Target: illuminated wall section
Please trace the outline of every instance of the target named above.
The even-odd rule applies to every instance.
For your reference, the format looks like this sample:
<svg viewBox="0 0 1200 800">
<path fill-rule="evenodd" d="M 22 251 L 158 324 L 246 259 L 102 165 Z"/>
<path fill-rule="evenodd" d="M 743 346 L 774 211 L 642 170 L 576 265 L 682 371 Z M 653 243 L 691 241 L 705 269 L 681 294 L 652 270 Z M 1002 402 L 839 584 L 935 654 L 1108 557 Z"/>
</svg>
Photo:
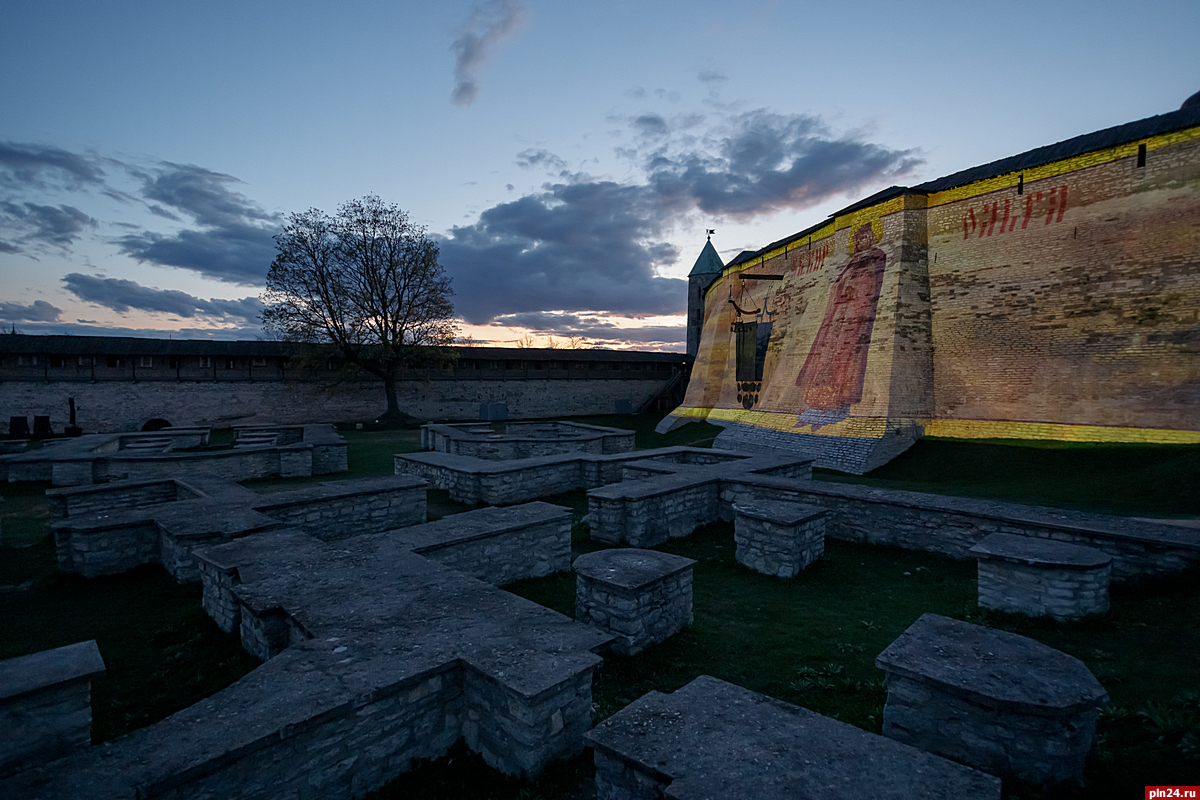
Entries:
<svg viewBox="0 0 1200 800">
<path fill-rule="evenodd" d="M 770 447 L 797 450 L 813 455 L 817 463 L 860 473 L 886 461 L 915 441 L 932 410 L 927 274 L 924 259 L 924 239 L 924 196 L 900 196 L 838 217 L 809 236 L 727 270 L 706 292 L 704 329 L 684 406 L 675 411 L 676 421 L 702 417 L 725 427 L 717 446 L 739 449 Z"/>
<path fill-rule="evenodd" d="M 1044 438 L 1089 441 L 1200 442 L 1200 127 L 1191 127 L 940 190 L 956 176 L 867 199 L 818 227 L 727 268 L 705 294 L 704 325 L 685 403 L 660 425 L 661 431 L 698 418 L 726 426 L 716 445 L 735 449 L 778 448 L 810 454 L 819 465 L 860 473 L 887 462 L 924 434 L 966 438 Z"/>
<path fill-rule="evenodd" d="M 1200 127 L 1126 144 L 958 189 L 929 195 L 928 215 L 936 416 L 927 433 L 947 436 L 1167 442 L 1200 442 Z"/>
</svg>

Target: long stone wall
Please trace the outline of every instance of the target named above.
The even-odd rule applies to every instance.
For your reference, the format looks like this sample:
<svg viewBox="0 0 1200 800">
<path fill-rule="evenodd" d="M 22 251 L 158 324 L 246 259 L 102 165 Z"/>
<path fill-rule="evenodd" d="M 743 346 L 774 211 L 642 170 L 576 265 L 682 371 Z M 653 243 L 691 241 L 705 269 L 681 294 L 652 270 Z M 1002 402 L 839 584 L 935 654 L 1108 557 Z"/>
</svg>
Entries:
<svg viewBox="0 0 1200 800">
<path fill-rule="evenodd" d="M 56 431 L 68 420 L 68 398 L 75 398 L 78 424 L 88 432 L 137 431 L 148 421 L 161 418 L 175 425 L 193 424 L 219 427 L 263 423 L 292 424 L 376 419 L 387 407 L 380 382 L 357 382 L 326 385 L 304 381 L 272 382 L 190 382 L 74 381 L 52 382 L 0 381 L 0 415 L 4 419 L 16 415 L 49 415 Z M 422 419 L 478 420 L 481 403 L 506 403 L 511 420 L 612 413 L 642 407 L 663 388 L 672 375 L 648 372 L 640 379 L 523 380 L 440 380 L 401 382 L 397 387 L 401 411 Z"/>
</svg>

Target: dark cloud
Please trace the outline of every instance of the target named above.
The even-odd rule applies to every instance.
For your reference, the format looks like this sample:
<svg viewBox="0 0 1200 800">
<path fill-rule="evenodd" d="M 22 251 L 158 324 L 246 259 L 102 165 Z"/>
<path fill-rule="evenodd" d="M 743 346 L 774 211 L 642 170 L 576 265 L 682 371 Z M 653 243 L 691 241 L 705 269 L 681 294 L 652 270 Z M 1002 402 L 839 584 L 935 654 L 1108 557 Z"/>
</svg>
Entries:
<svg viewBox="0 0 1200 800">
<path fill-rule="evenodd" d="M 659 326 L 621 327 L 610 321 L 593 317 L 550 312 L 529 312 L 500 316 L 495 321 L 496 325 L 531 329 L 541 335 L 630 344 L 647 343 L 670 345 L 683 342 L 685 338 L 685 330 L 680 326 Z"/>
<path fill-rule="evenodd" d="M 108 308 L 123 314 L 133 309 L 174 315 L 185 318 L 204 317 L 251 322 L 257 320 L 264 304 L 255 296 L 235 300 L 214 299 L 206 300 L 175 290 L 164 290 L 141 286 L 133 281 L 71 273 L 62 279 L 67 289 L 82 300 Z"/>
<path fill-rule="evenodd" d="M 0 240 L 0 253 L 14 254 L 21 252 L 21 248 Z"/>
<path fill-rule="evenodd" d="M 525 20 L 524 6 L 517 0 L 489 0 L 474 8 L 450 49 L 456 54 L 455 75 L 456 84 L 451 97 L 452 104 L 463 106 L 471 105 L 480 91 L 475 73 L 485 61 L 494 45 L 511 34 Z"/>
<path fill-rule="evenodd" d="M 475 224 L 454 228 L 441 242 L 442 262 L 454 279 L 457 312 L 469 323 L 481 324 L 549 309 L 570 313 L 591 312 L 636 318 L 684 311 L 686 282 L 657 276 L 661 268 L 673 265 L 678 251 L 665 240 L 675 224 L 698 210 L 710 217 L 746 219 L 787 209 L 801 209 L 896 178 L 922 163 L 909 151 L 891 149 L 850 136 L 835 137 L 817 117 L 757 111 L 728 118 L 718 134 L 702 141 L 686 131 L 704 119 L 694 114 L 671 119 L 648 113 L 629 121 L 649 147 L 625 151 L 647 174 L 644 183 L 618 183 L 577 175 L 543 187 L 539 192 L 485 210 Z M 530 163 L 542 163 L 544 151 L 526 151 L 520 156 Z M 560 324 L 549 324 L 545 329 L 565 333 Z"/>
<path fill-rule="evenodd" d="M 455 227 L 441 243 L 442 262 L 454 280 L 457 312 L 470 323 L 483 324 L 500 315 L 549 309 L 577 310 L 605 310 L 630 316 L 672 313 L 683 310 L 687 285 L 680 280 L 655 277 L 654 268 L 671 264 L 678 254 L 672 245 L 656 240 L 666 219 L 664 207 L 648 188 L 601 181 L 551 185 L 545 191 L 486 209 L 473 226 Z"/>
<path fill-rule="evenodd" d="M 85 229 L 96 227 L 97 221 L 73 206 L 61 205 L 57 207 L 28 203 L 0 202 L 0 224 L 16 233 L 16 241 L 64 248 L 68 247 Z"/>
<path fill-rule="evenodd" d="M 728 77 L 720 72 L 713 70 L 703 70 L 698 74 L 698 78 L 701 82 L 708 83 L 717 83 L 727 81 Z"/>
<path fill-rule="evenodd" d="M 219 340 L 224 341 L 262 339 L 262 329 L 256 325 L 235 325 L 216 328 L 194 327 L 135 328 L 106 325 L 94 320 L 78 319 L 73 322 L 37 322 L 20 325 L 18 331 L 24 334 L 102 336 L 110 336 L 163 339 Z"/>
<path fill-rule="evenodd" d="M 61 310 L 46 301 L 39 300 L 29 305 L 0 301 L 0 320 L 11 322 L 25 321 L 36 322 L 54 322 L 60 318 Z"/>
<path fill-rule="evenodd" d="M 631 126 L 635 131 L 644 136 L 654 137 L 667 135 L 670 131 L 669 126 L 665 118 L 658 114 L 648 113 L 636 117 L 631 120 Z"/>
<path fill-rule="evenodd" d="M 230 187 L 239 182 L 236 178 L 193 165 L 164 163 L 156 173 L 143 175 L 143 197 L 152 202 L 149 207 L 152 212 L 165 218 L 178 219 L 173 213 L 155 203 L 167 206 L 191 218 L 201 229 L 185 229 L 170 235 L 149 231 L 119 237 L 116 241 L 121 252 L 143 262 L 192 270 L 211 278 L 242 285 L 261 285 L 276 252 L 273 236 L 280 230 L 281 220 L 278 215 L 269 213 Z"/>
<path fill-rule="evenodd" d="M 9 142 L 0 142 L 0 183 L 28 185 L 41 188 L 46 186 L 46 178 L 51 177 L 71 188 L 78 188 L 85 184 L 103 184 L 105 173 L 89 158 L 50 146 Z"/>
<path fill-rule="evenodd" d="M 650 185 L 665 198 L 690 203 L 706 214 L 744 219 L 787 209 L 800 209 L 816 205 L 839 195 L 852 195 L 867 186 L 896 180 L 924 163 L 912 150 L 894 150 L 849 136 L 835 138 L 819 118 L 806 115 L 785 115 L 759 110 L 735 116 L 708 148 L 673 154 L 664 148 L 644 155 Z"/>
</svg>

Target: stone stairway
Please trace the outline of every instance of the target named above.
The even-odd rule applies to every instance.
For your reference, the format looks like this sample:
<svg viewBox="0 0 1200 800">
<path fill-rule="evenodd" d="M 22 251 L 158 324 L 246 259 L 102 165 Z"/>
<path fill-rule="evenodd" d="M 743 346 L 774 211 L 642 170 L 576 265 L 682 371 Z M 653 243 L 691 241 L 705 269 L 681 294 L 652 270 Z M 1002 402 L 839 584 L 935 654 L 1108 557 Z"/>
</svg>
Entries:
<svg viewBox="0 0 1200 800">
<path fill-rule="evenodd" d="M 280 434 L 278 431 L 239 431 L 233 447 L 238 448 L 256 446 L 275 446 L 278 442 Z"/>
<path fill-rule="evenodd" d="M 170 450 L 174 443 L 174 438 L 166 436 L 143 436 L 145 437 L 130 438 L 124 439 L 121 446 L 122 451 L 145 452 L 158 452 Z"/>
</svg>

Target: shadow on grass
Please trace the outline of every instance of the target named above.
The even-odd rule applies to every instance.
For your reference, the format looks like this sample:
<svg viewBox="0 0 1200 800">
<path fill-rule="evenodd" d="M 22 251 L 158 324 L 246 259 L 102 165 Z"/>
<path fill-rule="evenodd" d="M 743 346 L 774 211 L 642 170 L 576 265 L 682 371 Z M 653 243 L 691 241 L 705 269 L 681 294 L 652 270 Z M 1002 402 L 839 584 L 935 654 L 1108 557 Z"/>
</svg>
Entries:
<svg viewBox="0 0 1200 800">
<path fill-rule="evenodd" d="M 964 496 L 1128 516 L 1200 517 L 1200 445 L 1105 444 L 1007 440 L 968 441 L 924 438 L 894 460 L 862 477 L 830 470 L 814 469 L 814 479 L 949 495 Z"/>
<path fill-rule="evenodd" d="M 145 566 L 120 575 L 93 579 L 57 574 L 25 590 L 0 594 L 0 660 L 95 638 L 108 673 L 92 683 L 93 743 L 100 743 L 162 719 L 221 690 L 252 670 L 259 663 L 242 649 L 237 635 L 223 633 L 201 609 L 199 584 L 180 586 L 158 566 Z"/>
</svg>

